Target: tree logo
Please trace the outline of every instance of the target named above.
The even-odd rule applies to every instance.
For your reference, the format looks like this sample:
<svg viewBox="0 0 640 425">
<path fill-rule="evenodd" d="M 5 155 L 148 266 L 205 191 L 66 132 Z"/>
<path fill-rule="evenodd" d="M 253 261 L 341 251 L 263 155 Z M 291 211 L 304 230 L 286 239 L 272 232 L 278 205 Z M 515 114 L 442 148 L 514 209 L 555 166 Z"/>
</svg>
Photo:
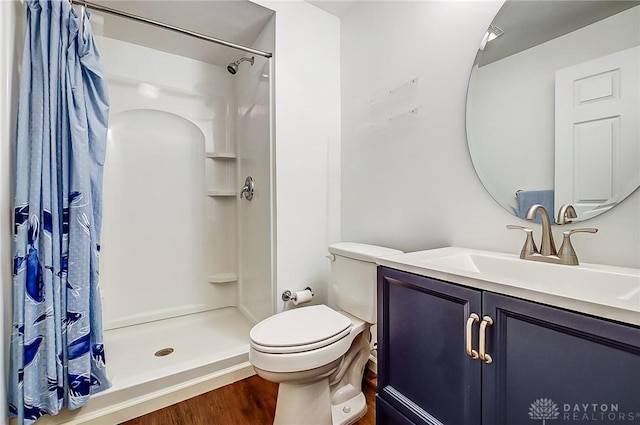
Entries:
<svg viewBox="0 0 640 425">
<path fill-rule="evenodd" d="M 528 416 L 533 420 L 542 420 L 542 425 L 545 425 L 546 420 L 553 420 L 557 419 L 560 414 L 557 405 L 550 399 L 542 398 L 537 400 L 530 405 Z"/>
</svg>

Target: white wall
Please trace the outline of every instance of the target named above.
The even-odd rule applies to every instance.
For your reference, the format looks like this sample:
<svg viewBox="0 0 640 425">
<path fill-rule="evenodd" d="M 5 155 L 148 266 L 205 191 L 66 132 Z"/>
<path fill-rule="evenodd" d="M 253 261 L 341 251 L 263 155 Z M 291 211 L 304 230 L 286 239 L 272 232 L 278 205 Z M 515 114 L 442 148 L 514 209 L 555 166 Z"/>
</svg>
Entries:
<svg viewBox="0 0 640 425">
<path fill-rule="evenodd" d="M 277 287 L 276 294 L 278 311 L 285 308 L 279 296 L 286 289 L 299 290 L 309 285 L 317 292 L 313 303 L 328 302 L 327 286 L 329 267 L 327 259 L 327 245 L 340 239 L 339 203 L 340 89 L 340 23 L 337 17 L 301 1 L 257 1 L 262 5 L 276 11 L 275 84 L 276 174 Z"/>
<path fill-rule="evenodd" d="M 523 244 L 523 234 L 506 230 L 506 223 L 525 224 L 495 203 L 478 180 L 469 157 L 465 134 L 465 98 L 470 69 L 481 39 L 502 2 L 465 2 L 430 1 L 426 2 L 364 2 L 342 21 L 341 65 L 342 89 L 342 239 L 378 244 L 409 251 L 453 245 L 517 253 Z M 636 192 L 609 213 L 575 226 L 598 227 L 599 233 L 575 238 L 574 245 L 581 261 L 640 267 L 640 192 Z M 391 99 L 371 113 L 367 111 L 362 101 L 414 77 L 420 78 L 416 93 Z M 402 111 L 395 105 L 414 106 L 420 107 L 417 119 L 389 124 L 381 130 L 370 132 L 359 131 L 362 127 Z M 538 238 L 541 226 L 534 226 Z M 555 228 L 557 240 L 561 229 Z"/>
</svg>

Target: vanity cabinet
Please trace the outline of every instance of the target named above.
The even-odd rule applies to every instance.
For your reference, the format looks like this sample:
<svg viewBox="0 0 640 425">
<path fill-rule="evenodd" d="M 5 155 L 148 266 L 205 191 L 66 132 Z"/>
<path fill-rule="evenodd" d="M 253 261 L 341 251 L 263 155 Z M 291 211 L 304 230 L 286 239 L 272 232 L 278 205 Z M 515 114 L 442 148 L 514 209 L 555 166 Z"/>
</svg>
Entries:
<svg viewBox="0 0 640 425">
<path fill-rule="evenodd" d="M 557 308 L 384 267 L 378 268 L 378 369 L 377 424 L 507 425 L 544 423 L 563 424 L 603 423 L 611 424 L 640 423 L 640 328 L 604 320 Z M 468 336 L 470 340 L 471 356 L 466 353 Z M 485 349 L 484 361 L 476 356 L 482 352 L 482 344 Z M 473 313 L 478 314 L 478 321 L 469 320 Z"/>
</svg>

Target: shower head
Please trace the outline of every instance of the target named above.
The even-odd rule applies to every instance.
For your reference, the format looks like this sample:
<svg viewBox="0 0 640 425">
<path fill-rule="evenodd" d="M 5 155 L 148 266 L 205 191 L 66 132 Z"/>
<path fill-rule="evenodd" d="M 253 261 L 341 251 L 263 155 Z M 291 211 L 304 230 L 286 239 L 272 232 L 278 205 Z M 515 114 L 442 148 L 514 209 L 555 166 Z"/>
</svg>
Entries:
<svg viewBox="0 0 640 425">
<path fill-rule="evenodd" d="M 248 61 L 253 66 L 255 58 L 256 57 L 246 58 L 248 57 L 243 57 L 231 63 L 227 66 L 227 69 L 230 74 L 235 75 L 237 72 L 239 64 L 245 61 Z"/>
</svg>

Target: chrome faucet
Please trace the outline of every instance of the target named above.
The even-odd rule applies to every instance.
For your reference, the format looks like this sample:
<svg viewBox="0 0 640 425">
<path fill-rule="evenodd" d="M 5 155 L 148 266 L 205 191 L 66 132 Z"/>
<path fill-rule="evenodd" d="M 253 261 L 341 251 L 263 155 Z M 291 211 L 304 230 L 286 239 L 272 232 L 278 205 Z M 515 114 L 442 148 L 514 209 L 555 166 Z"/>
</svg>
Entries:
<svg viewBox="0 0 640 425">
<path fill-rule="evenodd" d="M 573 218 L 577 218 L 577 214 L 574 207 L 569 204 L 565 204 L 560 208 L 556 222 L 560 225 L 571 223 Z"/>
<path fill-rule="evenodd" d="M 543 256 L 557 256 L 557 252 L 555 246 L 551 229 L 551 224 L 547 210 L 541 204 L 532 205 L 527 212 L 525 218 L 530 221 L 535 219 L 536 213 L 540 216 L 542 224 L 542 235 L 540 253 Z"/>
<path fill-rule="evenodd" d="M 574 229 L 563 232 L 563 241 L 559 251 L 556 250 L 551 229 L 551 222 L 548 214 L 544 206 L 537 204 L 528 209 L 525 219 L 530 220 L 535 219 L 536 213 L 540 215 L 542 223 L 542 232 L 541 247 L 539 251 L 533 238 L 533 230 L 522 226 L 511 225 L 507 225 L 507 229 L 511 229 L 523 230 L 527 236 L 525 243 L 520 254 L 521 259 L 559 264 L 568 265 L 579 265 L 577 256 L 571 242 L 570 236 L 574 233 L 582 232 L 591 233 L 595 233 L 599 230 L 595 228 L 590 228 Z M 567 204 L 562 206 L 559 210 L 557 224 L 565 224 L 570 223 L 572 218 L 577 218 L 576 211 L 572 205 Z"/>
</svg>

